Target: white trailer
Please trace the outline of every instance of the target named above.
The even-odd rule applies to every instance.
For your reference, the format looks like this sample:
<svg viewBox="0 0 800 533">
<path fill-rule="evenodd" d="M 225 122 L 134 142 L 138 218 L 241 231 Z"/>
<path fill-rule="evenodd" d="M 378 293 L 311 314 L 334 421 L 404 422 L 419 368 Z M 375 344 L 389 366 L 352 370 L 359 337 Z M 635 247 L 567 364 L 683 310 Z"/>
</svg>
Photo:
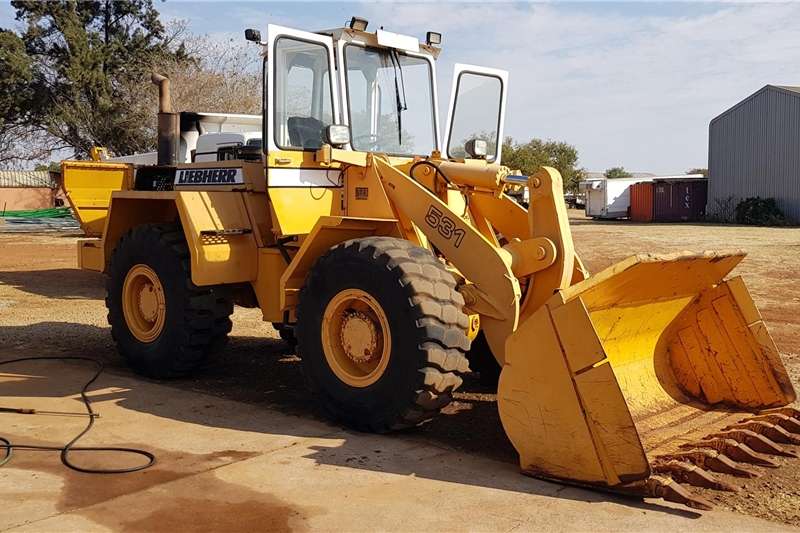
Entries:
<svg viewBox="0 0 800 533">
<path fill-rule="evenodd" d="M 629 217 L 630 201 L 630 186 L 636 183 L 652 181 L 654 177 L 648 176 L 635 176 L 628 178 L 617 178 L 611 179 L 604 177 L 591 178 L 581 182 L 578 187 L 585 192 L 585 212 L 588 217 L 603 219 L 613 219 Z"/>
</svg>

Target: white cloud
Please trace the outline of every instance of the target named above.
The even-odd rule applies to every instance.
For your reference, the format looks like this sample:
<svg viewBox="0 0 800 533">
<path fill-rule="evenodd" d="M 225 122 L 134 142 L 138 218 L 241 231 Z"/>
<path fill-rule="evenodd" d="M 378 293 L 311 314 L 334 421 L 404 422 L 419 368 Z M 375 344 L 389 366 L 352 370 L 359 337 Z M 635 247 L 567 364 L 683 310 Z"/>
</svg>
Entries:
<svg viewBox="0 0 800 533">
<path fill-rule="evenodd" d="M 538 137 L 566 140 L 579 148 L 582 164 L 596 170 L 621 164 L 631 169 L 678 173 L 694 166 L 707 166 L 707 132 L 710 119 L 767 83 L 800 84 L 800 4 L 722 4 L 690 17 L 691 6 L 673 5 L 667 14 L 637 15 L 596 6 L 587 10 L 575 5 L 530 5 L 426 4 L 364 4 L 362 11 L 376 25 L 386 24 L 388 29 L 421 35 L 429 29 L 443 32 L 445 48 L 439 65 L 440 80 L 448 82 L 454 61 L 501 67 L 510 70 L 510 93 L 506 132 L 519 139 Z M 448 87 L 441 86 L 440 97 L 448 97 Z"/>
</svg>

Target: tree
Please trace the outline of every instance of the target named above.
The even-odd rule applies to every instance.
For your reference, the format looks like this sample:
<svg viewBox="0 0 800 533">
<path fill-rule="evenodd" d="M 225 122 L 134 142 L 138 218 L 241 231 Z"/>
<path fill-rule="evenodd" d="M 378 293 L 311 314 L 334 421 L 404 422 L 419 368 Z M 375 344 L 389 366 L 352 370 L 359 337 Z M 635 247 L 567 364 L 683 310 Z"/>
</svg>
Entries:
<svg viewBox="0 0 800 533">
<path fill-rule="evenodd" d="M 551 166 L 559 170 L 563 178 L 565 190 L 570 191 L 577 191 L 578 184 L 583 178 L 585 174 L 584 170 L 576 167 L 578 159 L 578 153 L 575 147 L 565 142 L 536 139 L 532 139 L 526 143 L 516 143 L 511 137 L 507 137 L 503 143 L 502 154 L 503 164 L 513 169 L 521 171 L 525 175 L 530 175 L 534 173 L 542 166 Z"/>
<path fill-rule="evenodd" d="M 43 154 L 40 146 L 35 141 L 34 128 L 30 125 L 40 109 L 37 103 L 37 96 L 32 84 L 34 74 L 31 60 L 26 51 L 24 42 L 12 31 L 0 29 L 0 92 L 0 164 L 8 165 L 32 159 L 37 159 Z"/>
<path fill-rule="evenodd" d="M 705 177 L 708 177 L 708 169 L 706 168 L 694 168 L 687 171 L 686 172 L 687 175 L 694 174 L 701 174 Z"/>
<path fill-rule="evenodd" d="M 209 112 L 261 114 L 262 108 L 262 79 L 260 47 L 231 39 L 226 41 L 216 40 L 204 35 L 200 36 L 187 35 L 183 42 L 186 52 L 191 59 L 177 58 L 167 59 L 161 63 L 162 73 L 170 78 L 174 109 Z"/>
<path fill-rule="evenodd" d="M 632 174 L 624 169 L 623 167 L 613 167 L 608 169 L 604 172 L 604 176 L 609 179 L 628 178 L 632 177 Z"/>
<path fill-rule="evenodd" d="M 60 172 L 61 166 L 59 162 L 53 161 L 48 162 L 50 163 L 40 163 L 35 166 L 33 170 L 40 171 Z"/>
<path fill-rule="evenodd" d="M 169 34 L 160 21 L 151 0 L 132 0 L 80 2 L 73 0 L 40 2 L 24 0 L 14 0 L 11 5 L 16 9 L 16 19 L 26 25 L 20 38 L 26 53 L 13 56 L 20 68 L 29 65 L 29 75 L 21 71 L 16 79 L 28 78 L 28 89 L 35 97 L 35 106 L 31 106 L 23 121 L 26 126 L 53 140 L 56 148 L 68 146 L 79 156 L 85 156 L 94 144 L 106 146 L 114 153 L 129 153 L 153 149 L 155 145 L 154 117 L 137 103 L 145 93 L 154 101 L 154 89 L 142 90 L 153 68 L 168 59 L 178 60 L 186 58 L 185 50 L 177 41 L 179 34 Z M 140 87 L 138 91 L 126 90 L 135 83 Z"/>
</svg>

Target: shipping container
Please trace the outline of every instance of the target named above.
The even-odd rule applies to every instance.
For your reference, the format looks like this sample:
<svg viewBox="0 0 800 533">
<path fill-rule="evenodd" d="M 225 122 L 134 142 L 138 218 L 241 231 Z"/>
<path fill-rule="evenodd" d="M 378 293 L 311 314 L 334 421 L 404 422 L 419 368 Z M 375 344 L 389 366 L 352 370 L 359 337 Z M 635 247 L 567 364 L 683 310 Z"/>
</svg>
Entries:
<svg viewBox="0 0 800 533">
<path fill-rule="evenodd" d="M 604 177 L 582 181 L 579 186 L 580 190 L 586 194 L 586 215 L 594 218 L 611 219 L 624 218 L 630 216 L 630 189 L 633 184 L 650 181 L 651 177 L 641 177 L 619 178 L 609 179 Z"/>
<path fill-rule="evenodd" d="M 695 221 L 702 220 L 705 216 L 706 209 L 708 180 L 703 179 L 654 181 L 652 185 L 652 220 L 656 222 L 685 221 Z"/>
<path fill-rule="evenodd" d="M 641 222 L 651 222 L 653 218 L 653 183 L 649 182 L 641 182 L 632 185 L 630 188 L 630 217 L 632 221 Z"/>
</svg>

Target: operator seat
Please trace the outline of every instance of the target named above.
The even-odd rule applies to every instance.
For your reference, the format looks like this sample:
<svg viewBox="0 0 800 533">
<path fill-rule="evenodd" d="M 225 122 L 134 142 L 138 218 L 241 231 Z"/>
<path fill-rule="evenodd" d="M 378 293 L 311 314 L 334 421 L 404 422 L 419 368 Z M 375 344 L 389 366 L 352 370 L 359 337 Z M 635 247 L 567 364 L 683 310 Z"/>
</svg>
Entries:
<svg viewBox="0 0 800 533">
<path fill-rule="evenodd" d="M 313 117 L 306 117 L 294 116 L 288 118 L 287 125 L 290 142 L 293 147 L 298 147 L 316 149 L 320 148 L 323 143 L 323 132 L 324 126 L 321 121 Z"/>
</svg>

